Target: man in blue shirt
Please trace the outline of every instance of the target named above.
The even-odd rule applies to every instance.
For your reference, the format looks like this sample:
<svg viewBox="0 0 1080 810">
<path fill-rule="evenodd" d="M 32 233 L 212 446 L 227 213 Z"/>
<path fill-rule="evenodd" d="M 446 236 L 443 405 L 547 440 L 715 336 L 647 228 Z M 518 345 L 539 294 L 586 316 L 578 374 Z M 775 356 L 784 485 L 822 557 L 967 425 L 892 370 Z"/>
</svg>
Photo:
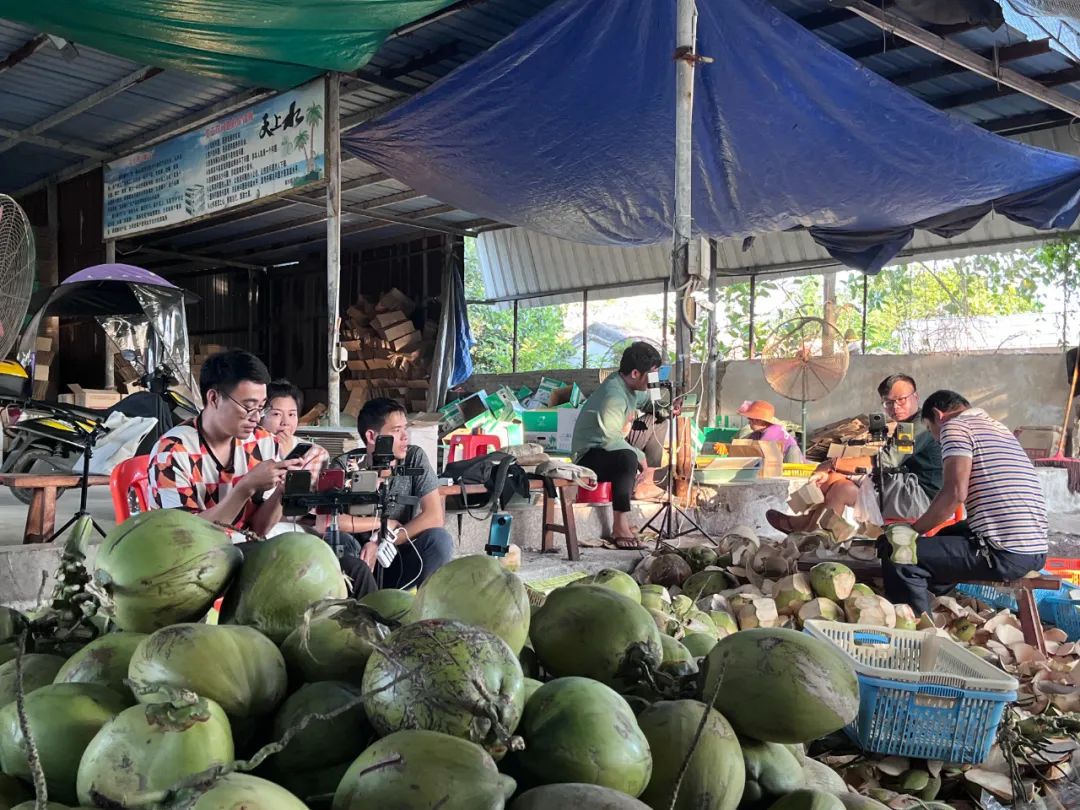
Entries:
<svg viewBox="0 0 1080 810">
<path fill-rule="evenodd" d="M 637 414 L 640 400 L 647 389 L 649 373 L 657 370 L 661 364 L 661 356 L 654 346 L 645 342 L 635 342 L 624 351 L 618 372 L 610 375 L 584 403 L 575 426 L 571 448 L 575 462 L 596 472 L 599 481 L 612 484 L 613 526 L 612 539 L 620 549 L 640 549 L 644 547 L 630 523 L 631 500 L 636 483 L 649 473 L 644 451 L 630 445 L 626 437 Z"/>
</svg>

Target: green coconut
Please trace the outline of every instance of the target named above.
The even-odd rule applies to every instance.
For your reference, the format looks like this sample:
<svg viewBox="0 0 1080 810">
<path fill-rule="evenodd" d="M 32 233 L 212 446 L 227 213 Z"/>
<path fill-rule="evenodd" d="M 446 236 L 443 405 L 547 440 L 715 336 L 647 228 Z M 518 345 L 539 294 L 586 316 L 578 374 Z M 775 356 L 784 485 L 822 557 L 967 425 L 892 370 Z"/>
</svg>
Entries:
<svg viewBox="0 0 1080 810">
<path fill-rule="evenodd" d="M 527 704 L 520 728 L 526 743 L 525 750 L 516 755 L 516 759 L 527 773 L 539 784 L 570 782 L 595 784 L 614 789 L 635 797 L 648 785 L 652 770 L 652 756 L 648 742 L 638 725 L 630 706 L 624 698 L 602 683 L 582 677 L 566 677 L 550 681 L 537 690 Z"/>
<path fill-rule="evenodd" d="M 537 679 L 541 678 L 542 670 L 538 657 L 535 652 L 528 643 L 522 650 L 518 657 L 520 663 L 522 667 L 523 673 L 526 677 Z"/>
<path fill-rule="evenodd" d="M 670 636 L 662 635 L 661 640 L 663 652 L 663 658 L 660 669 L 665 672 L 675 675 L 681 675 L 692 674 L 698 670 L 693 656 L 685 646 Z"/>
<path fill-rule="evenodd" d="M 845 810 L 845 806 L 838 797 L 830 793 L 814 790 L 802 789 L 794 791 L 779 799 L 770 806 L 770 810 Z"/>
<path fill-rule="evenodd" d="M 797 615 L 802 606 L 814 599 L 814 592 L 811 585 L 811 579 L 805 574 L 797 573 L 783 577 L 777 582 L 773 592 L 773 597 L 777 605 L 778 611 L 783 615 Z"/>
<path fill-rule="evenodd" d="M 848 788 L 842 777 L 829 766 L 817 760 L 807 757 L 802 762 L 803 775 L 806 788 L 839 795 L 848 793 Z"/>
<path fill-rule="evenodd" d="M 648 806 L 660 810 L 735 810 L 743 791 L 745 771 L 739 742 L 731 726 L 719 712 L 697 700 L 660 701 L 639 714 L 637 721 L 649 744 L 653 757 L 653 771 L 647 787 L 640 797 Z M 681 783 L 675 805 L 670 804 L 677 782 Z M 682 766 L 692 746 L 694 751 L 684 773 Z M 708 718 L 699 735 L 702 719 L 707 712 Z"/>
<path fill-rule="evenodd" d="M 873 589 L 868 585 L 864 583 L 857 583 L 852 589 L 851 596 L 872 596 L 876 595 Z"/>
<path fill-rule="evenodd" d="M 822 562 L 812 567 L 809 576 L 812 589 L 816 596 L 827 599 L 835 603 L 841 603 L 849 597 L 856 584 L 856 577 L 852 570 L 846 565 L 836 562 Z"/>
<path fill-rule="evenodd" d="M 125 682 L 128 676 L 130 660 L 140 642 L 147 637 L 146 633 L 120 632 L 102 636 L 89 643 L 69 658 L 56 675 L 54 683 L 97 683 L 110 687 L 122 694 L 128 694 L 129 690 Z"/>
<path fill-rule="evenodd" d="M 332 810 L 367 810 L 374 808 L 421 810 L 501 810 L 515 790 L 515 780 L 498 772 L 494 761 L 481 747 L 460 738 L 433 731 L 419 730 L 402 730 L 380 739 L 361 754 L 349 768 L 334 795 Z"/>
<path fill-rule="evenodd" d="M 576 675 L 592 678 L 606 684 L 614 684 L 626 677 L 635 678 L 640 666 L 656 668 L 662 660 L 661 633 L 649 611 L 628 598 L 609 589 L 597 586 L 582 586 L 571 588 L 559 588 L 552 592 L 534 618 L 530 632 L 532 643 L 546 671 L 558 677 Z"/>
<path fill-rule="evenodd" d="M 88 808 L 80 806 L 76 807 L 71 805 L 62 804 L 51 801 L 47 801 L 44 806 L 44 810 L 95 810 L 92 808 Z M 38 810 L 37 803 L 33 800 L 20 803 L 11 808 L 11 810 Z"/>
<path fill-rule="evenodd" d="M 639 591 L 639 598 L 633 601 L 640 601 L 641 605 L 647 609 L 654 610 L 660 610 L 666 612 L 670 612 L 672 598 L 668 590 L 661 585 L 645 584 L 640 586 Z"/>
<path fill-rule="evenodd" d="M 377 621 L 374 610 L 350 601 L 320 607 L 306 616 L 303 623 L 289 634 L 280 646 L 293 684 L 323 681 L 341 681 L 357 684 L 361 683 L 365 667 L 374 647 L 385 639 L 389 631 Z"/>
<path fill-rule="evenodd" d="M 371 608 L 383 623 L 396 623 L 402 621 L 410 611 L 415 599 L 414 593 L 397 589 L 383 589 L 366 595 L 359 600 L 359 604 Z"/>
<path fill-rule="evenodd" d="M 23 693 L 27 694 L 40 687 L 52 683 L 57 673 L 64 664 L 65 658 L 48 654 L 30 653 L 22 656 L 21 661 L 23 685 Z M 14 659 L 0 665 L 0 707 L 16 699 L 17 687 L 17 663 Z"/>
<path fill-rule="evenodd" d="M 798 631 L 781 628 L 756 628 L 739 632 L 721 639 L 705 659 L 703 695 L 716 695 L 715 706 L 732 724 L 741 735 L 769 742 L 796 743 L 811 741 L 843 728 L 857 716 L 859 705 L 858 681 L 850 663 L 828 644 Z"/>
<path fill-rule="evenodd" d="M 725 611 L 711 611 L 709 614 L 718 632 L 718 637 L 720 633 L 732 634 L 739 631 L 738 623 L 734 616 L 730 613 Z"/>
<path fill-rule="evenodd" d="M 523 683 L 523 698 L 526 703 L 531 697 L 543 684 L 543 682 L 526 676 Z"/>
<path fill-rule="evenodd" d="M 37 747 L 50 796 L 61 802 L 73 803 L 77 800 L 76 779 L 79 764 L 85 750 L 99 730 L 130 703 L 111 689 L 97 684 L 49 684 L 25 696 L 24 704 L 27 720 Z M 0 708 L 0 771 L 32 783 L 32 774 L 27 758 L 27 745 L 20 727 L 16 702 Z"/>
<path fill-rule="evenodd" d="M 516 742 L 512 736 L 520 720 L 524 704 L 524 677 L 518 659 L 502 639 L 486 630 L 449 620 L 433 619 L 403 626 L 390 634 L 382 650 L 374 652 L 369 660 L 363 680 L 364 706 L 368 717 L 379 734 L 383 736 L 399 730 L 414 729 L 443 732 L 479 744 L 499 758 Z"/>
<path fill-rule="evenodd" d="M 699 572 L 706 568 L 717 564 L 719 557 L 715 549 L 708 546 L 695 546 L 684 551 L 684 557 L 694 572 Z"/>
<path fill-rule="evenodd" d="M 278 648 L 264 635 L 251 627 L 196 624 L 178 624 L 155 632 L 138 644 L 130 662 L 129 675 L 138 701 L 145 703 L 168 702 L 171 698 L 168 688 L 187 689 L 218 703 L 232 719 L 256 717 L 272 712 L 285 697 L 287 686 L 285 662 Z"/>
<path fill-rule="evenodd" d="M 138 808 L 156 806 L 161 799 L 153 794 L 169 789 L 181 780 L 211 768 L 231 763 L 235 757 L 231 727 L 223 709 L 212 701 L 191 694 L 173 704 L 139 705 L 128 708 L 102 727 L 87 747 L 78 768 L 77 787 L 79 802 L 104 807 Z"/>
<path fill-rule="evenodd" d="M 715 636 L 705 633 L 688 633 L 681 641 L 683 646 L 688 650 L 693 657 L 698 658 L 706 656 L 718 642 Z"/>
<path fill-rule="evenodd" d="M 576 580 L 570 584 L 574 586 L 585 585 L 595 585 L 609 588 L 640 603 L 642 592 L 636 581 L 628 574 L 620 570 L 606 568 L 593 575 Z"/>
<path fill-rule="evenodd" d="M 650 609 L 649 613 L 658 629 L 662 635 L 672 636 L 680 630 L 681 624 L 677 619 L 669 614 L 662 611 Z"/>
<path fill-rule="evenodd" d="M 521 795 L 510 804 L 508 810 L 553 810 L 553 808 L 573 808 L 573 810 L 649 810 L 648 805 L 619 791 L 596 785 L 580 783 L 571 783 L 540 786 L 534 788 Z"/>
<path fill-rule="evenodd" d="M 844 610 L 838 605 L 825 597 L 817 597 L 807 602 L 800 607 L 798 614 L 799 625 L 805 625 L 807 621 L 820 620 L 836 622 L 844 621 Z"/>
<path fill-rule="evenodd" d="M 173 810 L 309 810 L 306 804 L 286 789 L 268 780 L 242 773 L 231 773 L 215 781 L 211 786 L 200 791 L 194 790 L 181 795 L 162 810 Z"/>
<path fill-rule="evenodd" d="M 705 570 L 694 574 L 685 580 L 682 585 L 682 592 L 695 602 L 699 599 L 721 593 L 731 588 L 733 583 L 732 579 L 722 570 Z"/>
<path fill-rule="evenodd" d="M 847 810 L 889 810 L 888 806 L 867 796 L 851 792 L 849 792 L 843 795 L 837 796 Z"/>
<path fill-rule="evenodd" d="M 711 616 L 706 612 L 694 609 L 686 617 L 684 621 L 684 626 L 685 632 L 692 633 L 705 633 L 718 638 L 719 631 Z"/>
<path fill-rule="evenodd" d="M 742 738 L 741 743 L 746 775 L 744 791 L 739 806 L 740 810 L 763 810 L 785 795 L 804 786 L 806 782 L 801 762 L 790 746 Z"/>
<path fill-rule="evenodd" d="M 148 633 L 171 624 L 194 621 L 205 615 L 240 567 L 243 555 L 232 543 L 229 534 L 205 520 L 178 509 L 162 509 L 140 513 L 110 530 L 103 541 L 95 560 L 94 579 L 110 598 L 104 607 L 121 630 Z"/>
<path fill-rule="evenodd" d="M 421 587 L 405 621 L 413 622 L 431 619 L 447 619 L 482 628 L 502 638 L 516 654 L 520 653 L 528 637 L 531 611 L 529 599 L 524 582 L 500 563 L 496 558 L 484 555 L 472 555 L 453 560 L 434 573 Z"/>
<path fill-rule="evenodd" d="M 361 753 L 374 736 L 363 710 L 360 687 L 343 682 L 323 681 L 303 686 L 283 703 L 275 716 L 272 739 L 281 740 L 287 731 L 308 715 L 333 713 L 349 704 L 354 707 L 328 720 L 312 720 L 294 735 L 283 750 L 268 760 L 275 772 L 288 773 L 317 771 L 338 765 L 348 765 Z"/>
<path fill-rule="evenodd" d="M 221 609 L 219 623 L 252 626 L 279 645 L 300 624 L 308 607 L 321 600 L 346 598 L 347 588 L 337 556 L 329 545 L 317 536 L 303 532 L 289 532 L 248 547 L 240 573 L 227 594 Z"/>
</svg>

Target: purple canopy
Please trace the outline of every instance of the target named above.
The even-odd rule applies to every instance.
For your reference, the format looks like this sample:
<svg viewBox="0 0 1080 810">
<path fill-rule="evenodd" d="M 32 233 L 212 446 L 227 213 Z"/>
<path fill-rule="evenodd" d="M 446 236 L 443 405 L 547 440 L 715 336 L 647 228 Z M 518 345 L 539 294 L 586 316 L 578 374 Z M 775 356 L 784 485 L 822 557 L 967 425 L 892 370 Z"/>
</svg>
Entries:
<svg viewBox="0 0 1080 810">
<path fill-rule="evenodd" d="M 143 284 L 177 289 L 175 285 L 154 273 L 142 268 L 128 264 L 115 263 L 92 266 L 76 272 L 60 283 L 65 284 L 98 281 L 116 281 Z"/>
</svg>

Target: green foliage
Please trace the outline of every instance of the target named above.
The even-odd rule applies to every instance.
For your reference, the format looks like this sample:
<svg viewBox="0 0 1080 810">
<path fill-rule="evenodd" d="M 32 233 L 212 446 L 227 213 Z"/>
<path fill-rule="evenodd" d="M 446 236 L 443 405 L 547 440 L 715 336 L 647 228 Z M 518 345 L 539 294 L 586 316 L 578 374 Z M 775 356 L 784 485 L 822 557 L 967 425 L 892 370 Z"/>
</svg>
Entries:
<svg viewBox="0 0 1080 810">
<path fill-rule="evenodd" d="M 519 308 L 518 338 L 518 371 L 530 371 L 580 367 L 581 359 L 580 351 L 565 336 L 566 305 Z M 473 356 L 475 374 L 508 373 L 512 372 L 513 310 L 509 307 L 500 309 L 494 306 L 472 304 L 468 306 L 468 316 L 474 341 Z M 475 240 L 465 239 L 465 291 L 467 300 L 479 300 L 485 297 Z"/>
</svg>

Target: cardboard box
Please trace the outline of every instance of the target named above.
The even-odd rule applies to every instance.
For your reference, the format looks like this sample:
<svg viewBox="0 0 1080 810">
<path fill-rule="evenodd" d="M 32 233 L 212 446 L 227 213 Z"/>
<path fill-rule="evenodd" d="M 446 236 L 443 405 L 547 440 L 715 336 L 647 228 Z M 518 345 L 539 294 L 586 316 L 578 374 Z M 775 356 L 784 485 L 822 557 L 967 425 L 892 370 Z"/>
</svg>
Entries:
<svg viewBox="0 0 1080 810">
<path fill-rule="evenodd" d="M 408 321 L 407 316 L 399 310 L 394 310 L 387 312 L 382 312 L 375 315 L 371 320 L 372 326 L 376 331 L 385 330 L 397 324 Z"/>
<path fill-rule="evenodd" d="M 72 404 L 82 407 L 94 409 L 106 409 L 119 402 L 122 396 L 117 391 L 96 389 L 84 389 L 76 384 L 72 384 L 68 386 L 72 393 Z"/>
<path fill-rule="evenodd" d="M 580 411 L 575 408 L 559 408 L 557 414 L 556 449 L 562 451 L 569 452 L 571 449 L 573 434 Z"/>
<path fill-rule="evenodd" d="M 422 341 L 420 333 L 414 329 L 401 337 L 391 341 L 391 346 L 395 352 L 407 352 L 418 346 Z"/>
<path fill-rule="evenodd" d="M 33 378 L 35 383 L 40 382 L 48 382 L 50 375 L 50 366 L 47 364 L 43 364 L 39 362 L 34 365 L 34 374 Z"/>
<path fill-rule="evenodd" d="M 783 454 L 782 443 L 777 441 L 765 441 L 738 439 L 729 444 L 728 456 L 734 458 L 748 458 L 759 457 L 763 459 L 761 477 L 767 478 L 782 477 L 783 469 Z"/>
<path fill-rule="evenodd" d="M 439 455 L 439 435 L 443 418 L 441 413 L 422 412 L 409 417 L 407 428 L 410 445 L 417 445 L 423 450 L 429 461 L 438 473 L 441 469 Z"/>
<path fill-rule="evenodd" d="M 537 389 L 528 400 L 525 404 L 526 409 L 531 409 L 551 406 L 552 393 L 556 390 L 565 387 L 565 383 L 551 378 L 542 377 Z"/>
<path fill-rule="evenodd" d="M 1061 426 L 1025 426 L 1013 431 L 1023 449 L 1045 453 L 1049 455 L 1055 453 L 1060 445 L 1061 435 Z"/>
<path fill-rule="evenodd" d="M 36 352 L 51 352 L 53 347 L 53 339 L 48 336 L 39 336 L 36 338 L 35 349 Z"/>
<path fill-rule="evenodd" d="M 343 409 L 343 413 L 355 419 L 358 415 L 363 406 L 370 397 L 368 395 L 368 387 L 365 385 L 350 389 L 350 395 Z"/>
<path fill-rule="evenodd" d="M 583 400 L 582 392 L 577 384 L 573 384 L 568 386 L 564 386 L 551 392 L 549 403 L 550 407 L 568 406 L 574 408 L 579 408 Z"/>
<path fill-rule="evenodd" d="M 385 312 L 395 310 L 400 310 L 410 317 L 417 306 L 413 300 L 396 288 L 392 288 L 381 296 L 376 307 L 378 311 Z"/>
</svg>

